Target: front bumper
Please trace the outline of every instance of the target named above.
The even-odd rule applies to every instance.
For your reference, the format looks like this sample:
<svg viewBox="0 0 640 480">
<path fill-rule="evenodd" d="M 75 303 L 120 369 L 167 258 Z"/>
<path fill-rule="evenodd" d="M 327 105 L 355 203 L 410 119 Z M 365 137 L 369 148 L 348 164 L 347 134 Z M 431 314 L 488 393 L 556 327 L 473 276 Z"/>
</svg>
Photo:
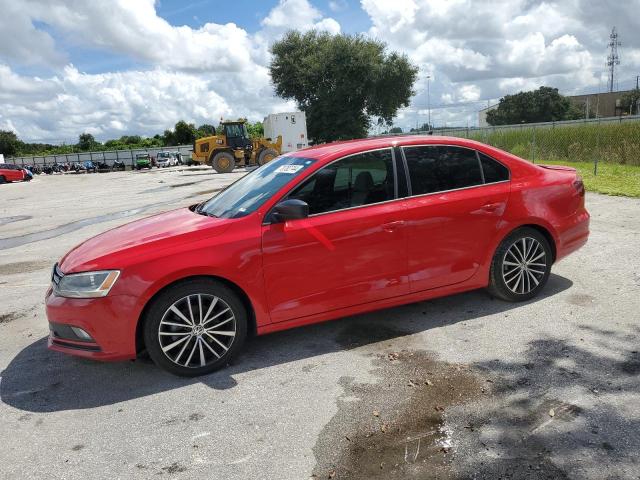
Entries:
<svg viewBox="0 0 640 480">
<path fill-rule="evenodd" d="M 48 344 L 49 349 L 81 357 L 107 361 L 132 359 L 136 357 L 136 329 L 139 313 L 136 308 L 137 298 L 126 295 L 118 295 L 87 299 L 66 298 L 54 295 L 50 289 L 47 293 L 45 303 L 50 329 Z M 90 335 L 91 341 L 76 336 L 70 327 L 80 328 Z"/>
</svg>

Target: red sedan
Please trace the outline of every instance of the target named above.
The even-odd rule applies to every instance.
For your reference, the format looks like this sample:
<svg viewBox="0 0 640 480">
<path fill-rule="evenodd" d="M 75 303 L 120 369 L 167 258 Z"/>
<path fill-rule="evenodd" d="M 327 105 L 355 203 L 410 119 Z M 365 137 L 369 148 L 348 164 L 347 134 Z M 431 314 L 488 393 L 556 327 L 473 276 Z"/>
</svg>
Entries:
<svg viewBox="0 0 640 480">
<path fill-rule="evenodd" d="M 553 263 L 587 243 L 590 217 L 584 206 L 584 184 L 573 168 L 534 165 L 511 154 L 477 142 L 457 138 L 412 136 L 361 140 L 324 145 L 283 155 L 238 180 L 208 201 L 136 221 L 98 235 L 73 249 L 56 265 L 45 303 L 50 327 L 50 349 L 98 360 L 133 359 L 144 348 L 158 365 L 175 374 L 193 376 L 208 373 L 228 363 L 239 351 L 246 337 L 484 287 L 494 296 L 507 301 L 530 300 L 545 287 Z"/>
<path fill-rule="evenodd" d="M 30 180 L 30 177 L 27 178 L 26 171 L 25 173 L 24 169 L 16 165 L 10 164 L 6 164 L 2 163 L 0 166 L 0 184 L 5 183 L 16 181 L 21 181 Z"/>
</svg>

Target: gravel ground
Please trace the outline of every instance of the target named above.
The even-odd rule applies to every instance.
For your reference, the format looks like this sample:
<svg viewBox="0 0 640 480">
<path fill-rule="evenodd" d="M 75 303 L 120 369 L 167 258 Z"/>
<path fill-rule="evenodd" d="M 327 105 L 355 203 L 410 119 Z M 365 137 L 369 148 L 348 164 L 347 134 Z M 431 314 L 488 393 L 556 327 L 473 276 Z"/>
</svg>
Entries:
<svg viewBox="0 0 640 480">
<path fill-rule="evenodd" d="M 187 478 L 192 479 L 423 478 L 640 478 L 640 257 L 640 200 L 587 194 L 587 204 L 592 216 L 592 236 L 587 246 L 555 266 L 543 296 L 525 304 L 507 304 L 478 291 L 251 339 L 244 354 L 228 369 L 199 379 L 176 378 L 159 370 L 148 360 L 119 363 L 94 363 L 45 350 L 48 330 L 42 302 L 52 264 L 75 244 L 106 229 L 149 214 L 197 202 L 244 173 L 218 175 L 200 167 L 149 171 L 38 177 L 31 183 L 2 185 L 0 199 L 0 478 Z"/>
</svg>

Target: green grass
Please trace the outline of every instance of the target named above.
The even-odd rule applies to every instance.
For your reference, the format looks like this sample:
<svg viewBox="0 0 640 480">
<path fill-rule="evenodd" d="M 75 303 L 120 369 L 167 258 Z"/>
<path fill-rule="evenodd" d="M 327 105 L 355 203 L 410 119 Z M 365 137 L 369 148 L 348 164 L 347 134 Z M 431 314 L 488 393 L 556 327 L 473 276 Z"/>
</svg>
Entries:
<svg viewBox="0 0 640 480">
<path fill-rule="evenodd" d="M 594 164 L 590 162 L 546 161 L 541 161 L 540 164 L 550 164 L 570 166 L 577 169 L 582 177 L 587 191 L 596 192 L 609 195 L 636 197 L 640 197 L 640 166 L 632 165 L 624 165 L 612 163 L 599 162 L 598 165 L 597 175 L 594 175 Z"/>
<path fill-rule="evenodd" d="M 529 127 L 500 129 L 493 131 L 471 132 L 470 138 L 503 149 L 523 158 L 538 160 L 581 162 L 595 161 L 640 166 L 640 121 L 629 121 L 625 123 L 577 124 L 569 126 L 534 128 Z"/>
</svg>

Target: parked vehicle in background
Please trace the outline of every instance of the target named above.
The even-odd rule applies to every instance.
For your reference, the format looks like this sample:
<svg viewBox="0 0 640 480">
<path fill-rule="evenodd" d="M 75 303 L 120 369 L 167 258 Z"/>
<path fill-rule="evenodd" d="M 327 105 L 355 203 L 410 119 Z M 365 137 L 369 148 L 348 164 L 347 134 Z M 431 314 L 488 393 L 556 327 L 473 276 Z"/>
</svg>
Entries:
<svg viewBox="0 0 640 480">
<path fill-rule="evenodd" d="M 124 171 L 126 168 L 125 163 L 121 161 L 117 160 L 116 159 L 113 163 L 112 168 L 111 166 L 112 171 Z"/>
<path fill-rule="evenodd" d="M 95 164 L 97 171 L 102 172 L 107 172 L 111 170 L 111 168 L 107 162 L 103 160 L 104 161 L 99 161 L 95 163 Z"/>
<path fill-rule="evenodd" d="M 273 142 L 264 138 L 254 139 L 250 138 L 246 126 L 246 120 L 221 122 L 221 134 L 202 138 L 196 140 L 193 147 L 192 159 L 201 163 L 211 165 L 219 173 L 230 173 L 235 167 L 261 165 L 270 161 L 281 153 L 282 136 L 280 136 Z"/>
<path fill-rule="evenodd" d="M 264 118 L 263 123 L 265 137 L 269 140 L 282 136 L 282 143 L 281 152 L 286 153 L 302 149 L 309 146 L 307 134 L 306 116 L 304 112 L 286 112 L 284 113 L 271 114 Z"/>
<path fill-rule="evenodd" d="M 33 179 L 34 175 L 32 171 L 26 166 L 23 166 L 22 169 L 24 173 L 24 181 L 30 181 Z"/>
<path fill-rule="evenodd" d="M 25 181 L 26 171 L 22 167 L 13 164 L 1 163 L 0 166 L 0 184 L 5 183 L 9 183 L 15 181 Z M 27 181 L 31 179 L 29 178 Z"/>
<path fill-rule="evenodd" d="M 155 160 L 157 168 L 164 168 L 178 165 L 178 161 L 173 152 L 159 152 L 156 156 Z"/>
<path fill-rule="evenodd" d="M 152 157 L 147 153 L 144 153 L 135 155 L 134 166 L 135 170 L 139 170 L 145 168 L 151 169 L 153 165 Z"/>
<path fill-rule="evenodd" d="M 184 164 L 184 160 L 183 155 L 178 151 L 174 151 L 176 152 L 171 152 L 175 157 L 177 161 L 177 165 L 182 165 Z"/>
<path fill-rule="evenodd" d="M 193 376 L 208 373 L 227 364 L 239 352 L 248 333 L 260 334 L 480 288 L 505 301 L 525 301 L 537 296 L 545 286 L 554 263 L 584 245 L 589 235 L 589 215 L 585 208 L 584 184 L 573 168 L 534 165 L 507 152 L 467 139 L 429 136 L 379 138 L 329 144 L 281 156 L 233 183 L 209 201 L 139 220 L 105 232 L 70 250 L 53 269 L 52 285 L 46 295 L 46 310 L 50 326 L 49 349 L 100 360 L 131 359 L 145 349 L 157 365 L 175 374 Z"/>
<path fill-rule="evenodd" d="M 92 162 L 91 160 L 87 160 L 82 163 L 82 165 L 87 173 L 96 173 L 97 171 L 97 165 Z"/>
</svg>

